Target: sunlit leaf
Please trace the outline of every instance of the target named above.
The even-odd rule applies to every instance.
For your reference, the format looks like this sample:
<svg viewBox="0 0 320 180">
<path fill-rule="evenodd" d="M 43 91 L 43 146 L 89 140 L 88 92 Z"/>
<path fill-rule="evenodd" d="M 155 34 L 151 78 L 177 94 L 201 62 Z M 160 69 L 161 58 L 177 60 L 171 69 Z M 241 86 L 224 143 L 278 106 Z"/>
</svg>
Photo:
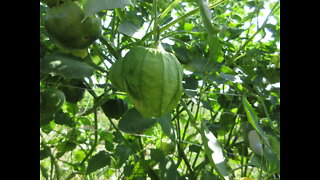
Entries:
<svg viewBox="0 0 320 180">
<path fill-rule="evenodd" d="M 220 77 L 226 80 L 231 81 L 235 81 L 235 79 L 236 79 L 234 75 L 226 74 L 221 72 L 220 75 Z"/>
<path fill-rule="evenodd" d="M 265 134 L 259 123 L 259 119 L 256 113 L 251 105 L 248 101 L 244 95 L 242 98 L 242 102 L 247 116 L 248 118 L 248 122 L 252 125 L 259 135 L 263 140 L 267 141 L 265 135 Z"/>
<path fill-rule="evenodd" d="M 105 151 L 101 151 L 96 154 L 89 160 L 87 169 L 86 174 L 89 174 L 93 172 L 110 164 L 111 158 L 109 153 Z"/>
<path fill-rule="evenodd" d="M 85 77 L 89 77 L 93 74 L 94 68 L 86 63 L 80 58 L 71 55 L 56 53 L 58 54 L 54 54 L 46 55 L 40 62 L 40 71 L 42 72 L 49 73 L 55 75 L 60 75 L 66 78 L 67 79 L 81 79 Z"/>
<path fill-rule="evenodd" d="M 123 115 L 119 121 L 118 126 L 119 130 L 120 130 L 127 133 L 141 133 L 155 125 L 157 121 L 157 119 L 153 118 L 146 119 L 142 117 L 138 111 L 134 108 L 131 108 Z"/>
<path fill-rule="evenodd" d="M 143 30 L 138 25 L 131 21 L 126 21 L 122 23 L 118 26 L 118 27 L 117 31 L 126 35 L 132 37 L 139 39 L 141 39 L 144 35 L 145 34 Z"/>
<path fill-rule="evenodd" d="M 277 156 L 277 154 L 273 151 L 268 142 L 268 140 L 263 130 L 260 125 L 258 119 L 259 121 L 258 117 L 253 108 L 247 100 L 245 96 L 243 96 L 242 100 L 244 107 L 246 113 L 248 118 L 249 123 L 251 124 L 259 135 L 262 141 L 263 151 L 263 156 L 264 156 L 267 163 L 267 167 L 269 172 L 275 172 L 279 170 L 280 162 L 280 161 Z"/>
<path fill-rule="evenodd" d="M 184 26 L 184 30 L 187 31 L 192 31 L 192 30 L 194 27 L 194 25 L 190 23 L 185 23 Z"/>
<path fill-rule="evenodd" d="M 220 41 L 219 42 L 219 38 L 215 35 L 208 35 L 208 46 L 209 44 L 211 58 L 215 61 L 220 63 L 221 62 L 223 61 L 223 56 L 222 47 L 223 47 Z"/>
<path fill-rule="evenodd" d="M 230 168 L 227 164 L 227 160 L 225 154 L 224 155 L 224 150 L 223 148 L 217 139 L 210 130 L 206 127 L 204 123 L 202 121 L 200 131 L 201 129 L 201 138 L 203 142 L 204 147 L 206 156 L 207 156 L 210 161 L 212 165 L 224 179 L 228 179 L 228 177 L 227 177 L 230 173 Z"/>
<path fill-rule="evenodd" d="M 103 10 L 110 9 L 123 8 L 130 5 L 133 5 L 131 1 L 129 0 L 88 0 L 86 4 L 84 6 L 84 10 L 85 18 L 89 16 L 97 13 Z"/>
</svg>

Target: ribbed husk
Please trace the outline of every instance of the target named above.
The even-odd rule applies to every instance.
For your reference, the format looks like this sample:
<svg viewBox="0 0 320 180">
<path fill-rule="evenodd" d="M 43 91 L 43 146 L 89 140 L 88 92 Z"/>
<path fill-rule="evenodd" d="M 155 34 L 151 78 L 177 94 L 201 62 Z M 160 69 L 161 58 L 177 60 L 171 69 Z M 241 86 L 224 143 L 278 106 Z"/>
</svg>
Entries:
<svg viewBox="0 0 320 180">
<path fill-rule="evenodd" d="M 173 54 L 157 48 L 148 48 L 137 46 L 127 53 L 125 57 L 116 64 L 112 66 L 116 66 L 110 70 L 112 84 L 120 90 L 127 92 L 129 96 L 133 101 L 133 103 L 140 114 L 146 118 L 155 117 L 159 117 L 173 110 L 180 100 L 182 93 L 182 76 L 183 74 L 181 65 L 177 59 Z"/>
<path fill-rule="evenodd" d="M 84 13 L 81 7 L 78 3 L 72 2 L 68 2 L 55 7 L 54 7 L 48 11 L 44 18 L 44 25 L 51 39 L 58 47 L 70 50 L 82 50 L 87 48 L 94 42 L 98 39 L 102 31 L 101 20 L 97 15 L 93 15 L 88 17 L 82 22 L 84 17 Z"/>
</svg>

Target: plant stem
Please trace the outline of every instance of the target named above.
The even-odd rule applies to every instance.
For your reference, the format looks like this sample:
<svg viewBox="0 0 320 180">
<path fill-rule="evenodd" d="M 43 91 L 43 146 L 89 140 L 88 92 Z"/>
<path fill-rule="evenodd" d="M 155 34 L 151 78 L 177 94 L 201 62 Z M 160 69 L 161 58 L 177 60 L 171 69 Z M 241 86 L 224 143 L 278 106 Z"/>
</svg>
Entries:
<svg viewBox="0 0 320 180">
<path fill-rule="evenodd" d="M 154 18 L 153 16 L 154 22 L 153 30 L 154 36 L 155 44 L 158 44 L 159 40 L 159 33 L 160 35 L 158 28 L 157 12 L 157 0 L 153 0 L 153 9 L 154 7 L 153 12 Z"/>
<path fill-rule="evenodd" d="M 168 29 L 172 26 L 181 21 L 182 21 L 190 16 L 191 16 L 199 12 L 201 10 L 198 8 L 195 9 L 187 13 L 172 21 L 163 27 L 159 29 L 159 33 L 161 33 Z M 214 2 L 214 3 L 210 5 L 210 9 L 214 8 L 227 1 L 228 0 L 220 0 L 216 2 Z M 153 34 L 155 32 L 151 32 L 147 34 L 139 41 L 142 42 L 143 42 Z"/>
<path fill-rule="evenodd" d="M 225 142 L 226 146 L 232 147 L 230 146 L 231 144 L 230 143 L 232 136 L 230 136 L 234 134 L 232 134 L 236 124 L 236 121 L 237 115 L 234 115 L 233 124 L 230 130 L 226 143 Z"/>
<path fill-rule="evenodd" d="M 109 59 L 101 50 L 98 46 L 97 43 L 94 43 L 92 46 L 93 50 L 97 55 L 106 60 L 111 64 L 112 64 L 114 63 L 110 60 Z"/>
<path fill-rule="evenodd" d="M 98 143 L 98 125 L 97 114 L 97 110 L 95 110 L 94 113 L 94 141 L 93 145 L 92 145 L 90 150 L 83 160 L 80 162 L 80 166 L 84 164 L 94 151 Z"/>
<path fill-rule="evenodd" d="M 50 149 L 49 154 L 51 163 L 51 171 L 50 176 L 52 180 L 53 171 L 53 167 L 55 170 L 55 175 L 57 180 L 60 180 L 60 170 L 57 162 L 51 151 Z M 41 133 L 40 134 L 40 135 L 42 139 L 41 144 L 44 148 L 47 148 L 51 149 L 48 146 L 45 141 Z"/>
<path fill-rule="evenodd" d="M 85 80 L 82 80 L 82 81 L 86 87 L 86 88 L 91 95 L 96 99 L 98 97 L 94 91 L 90 86 Z"/>
<path fill-rule="evenodd" d="M 192 165 L 193 170 L 194 168 L 196 163 L 200 153 L 200 152 L 201 151 L 197 152 L 197 154 Z"/>
<path fill-rule="evenodd" d="M 163 11 L 158 19 L 159 23 L 165 16 L 165 15 L 175 7 L 175 5 L 176 5 L 182 0 L 176 0 L 174 1 Z"/>
<path fill-rule="evenodd" d="M 144 150 L 142 142 L 141 136 L 138 137 L 140 149 L 140 155 L 143 161 L 145 159 L 144 152 Z"/>
<path fill-rule="evenodd" d="M 94 110 L 94 122 L 95 120 L 94 125 L 94 142 L 92 146 L 91 147 L 90 151 L 87 153 L 86 154 L 85 158 L 80 162 L 79 166 L 82 166 L 88 159 L 92 154 L 96 148 L 96 147 L 98 144 L 98 125 L 97 114 L 97 110 Z M 67 177 L 66 180 L 68 180 L 74 177 L 75 173 L 76 172 L 74 172 L 70 173 Z"/>
<path fill-rule="evenodd" d="M 209 163 L 209 161 L 206 157 L 203 162 L 202 162 L 196 167 L 193 169 L 196 171 L 201 170 L 204 166 L 205 168 L 205 165 Z"/>
<path fill-rule="evenodd" d="M 189 163 L 188 159 L 187 159 L 185 154 L 180 145 L 178 145 L 178 148 L 179 156 L 182 157 L 182 158 L 184 161 L 189 171 L 191 176 L 194 176 L 194 173 L 190 164 Z"/>
<path fill-rule="evenodd" d="M 176 107 L 176 113 L 177 111 L 176 115 L 176 119 L 175 117 L 176 121 L 177 135 L 178 137 L 176 138 L 181 139 L 181 135 L 180 122 L 179 114 L 180 114 L 179 110 L 179 106 Z"/>
<path fill-rule="evenodd" d="M 116 12 L 117 11 L 113 10 L 113 16 L 111 22 L 109 26 L 111 26 L 110 41 L 113 42 L 114 42 L 115 32 L 116 32 L 116 28 L 115 24 L 117 16 L 116 17 Z"/>
<path fill-rule="evenodd" d="M 110 118 L 107 118 L 113 127 L 119 134 L 124 141 L 126 145 L 130 148 L 132 152 L 137 153 L 138 153 L 129 143 L 127 140 L 122 134 L 119 129 L 118 129 Z M 152 168 L 150 167 L 146 170 L 148 170 L 148 174 L 153 177 L 154 177 L 155 180 L 159 179 L 158 178 L 156 175 L 156 174 Z M 142 150 L 143 150 L 142 142 L 141 140 L 141 136 L 139 136 L 139 142 L 141 149 Z M 144 161 L 144 156 L 143 151 L 142 151 L 141 151 L 139 159 L 143 159 Z"/>
<path fill-rule="evenodd" d="M 242 50 L 243 50 L 248 43 L 253 40 L 253 39 L 265 26 L 268 21 L 270 16 L 276 11 L 275 9 L 279 3 L 281 1 L 279 0 L 273 7 L 272 9 L 259 29 L 242 45 L 236 53 L 231 59 L 230 62 L 233 63 L 234 63 L 234 60 L 237 59 L 237 58 Z"/>
<path fill-rule="evenodd" d="M 120 53 L 118 53 L 116 49 L 109 41 L 105 36 L 101 35 L 99 38 L 99 39 L 101 42 L 102 43 L 107 46 L 107 48 L 110 54 L 116 59 L 120 58 L 121 57 Z M 109 62 L 112 64 L 114 62 L 110 62 L 108 59 L 107 58 L 108 62 Z"/>
<path fill-rule="evenodd" d="M 263 99 L 259 96 L 258 97 L 258 101 L 261 103 L 265 113 L 266 117 L 270 120 L 272 119 L 270 117 L 267 109 Z"/>
<path fill-rule="evenodd" d="M 124 137 L 120 131 L 113 122 L 110 118 L 107 118 L 113 127 L 117 132 L 118 134 L 119 132 L 119 134 L 124 141 L 127 146 L 133 151 L 131 152 L 135 152 L 137 151 L 133 148 L 132 148 L 130 144 L 125 137 Z"/>
</svg>

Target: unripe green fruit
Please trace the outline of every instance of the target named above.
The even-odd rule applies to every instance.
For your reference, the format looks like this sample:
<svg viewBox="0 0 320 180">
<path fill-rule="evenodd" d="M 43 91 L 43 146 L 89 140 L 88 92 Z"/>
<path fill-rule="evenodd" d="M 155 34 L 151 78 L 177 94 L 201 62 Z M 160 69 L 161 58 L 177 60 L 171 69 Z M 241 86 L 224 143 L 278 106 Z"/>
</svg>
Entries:
<svg viewBox="0 0 320 180">
<path fill-rule="evenodd" d="M 55 89 L 45 89 L 44 91 L 40 92 L 40 118 L 44 120 L 48 118 L 54 114 L 61 108 L 65 101 L 65 96 L 63 92 L 59 90 Z"/>
<path fill-rule="evenodd" d="M 171 53 L 166 52 L 162 49 L 158 48 L 148 48 L 139 46 L 130 50 L 123 59 L 114 64 L 110 71 L 110 78 L 112 85 L 122 91 L 126 91 L 131 99 L 132 99 L 136 109 L 144 118 L 159 117 L 164 115 L 173 110 L 180 100 L 182 93 L 182 78 L 183 74 L 181 65 L 175 56 Z"/>
<path fill-rule="evenodd" d="M 68 81 L 67 81 L 63 83 L 63 84 L 59 89 L 63 91 L 65 95 L 66 99 L 66 101 L 72 103 L 76 103 L 83 99 L 85 91 L 85 87 L 82 82 L 81 80 L 77 79 L 73 79 Z"/>
<path fill-rule="evenodd" d="M 101 107 L 106 116 L 109 118 L 119 119 L 125 112 L 127 112 L 129 107 L 126 101 L 122 99 L 117 99 L 118 98 L 114 99 L 108 99 Z"/>
<path fill-rule="evenodd" d="M 173 154 L 175 151 L 175 147 L 176 147 L 174 143 L 170 142 L 171 143 L 165 142 L 161 142 L 160 147 L 159 146 L 160 150 L 161 150 L 166 154 Z"/>
<path fill-rule="evenodd" d="M 115 61 L 115 62 L 111 67 L 109 73 L 109 77 L 112 83 L 112 86 L 118 90 L 121 91 L 125 91 L 125 87 L 124 82 L 122 79 L 122 67 L 123 59 L 119 59 Z"/>
<path fill-rule="evenodd" d="M 74 50 L 79 50 L 88 48 L 90 45 L 98 39 L 101 33 L 101 25 L 100 18 L 95 15 L 87 17 L 82 23 L 84 17 L 84 13 L 82 9 L 78 3 L 72 2 L 67 2 L 49 10 L 44 18 L 44 24 L 47 31 L 51 39 L 55 42 L 57 46 L 67 49 Z"/>
</svg>

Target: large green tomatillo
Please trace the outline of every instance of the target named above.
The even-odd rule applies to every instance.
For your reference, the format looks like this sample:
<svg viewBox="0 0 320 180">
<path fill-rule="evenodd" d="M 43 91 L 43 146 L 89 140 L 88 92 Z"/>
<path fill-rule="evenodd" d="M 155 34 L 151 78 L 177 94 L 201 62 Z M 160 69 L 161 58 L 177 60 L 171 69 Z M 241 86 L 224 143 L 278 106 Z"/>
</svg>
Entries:
<svg viewBox="0 0 320 180">
<path fill-rule="evenodd" d="M 102 31 L 101 26 L 101 22 L 100 18 L 95 15 L 87 17 L 83 22 L 84 14 L 83 10 L 79 4 L 74 2 L 68 2 L 55 7 L 54 7 L 48 11 L 44 19 L 44 24 L 47 31 L 51 38 L 57 46 L 67 49 L 74 50 L 86 49 L 94 42 L 98 39 Z"/>
<path fill-rule="evenodd" d="M 70 103 L 76 103 L 82 100 L 84 96 L 85 92 L 85 88 L 86 88 L 80 79 L 71 79 L 69 80 L 65 80 L 59 88 L 65 95 L 66 101 Z"/>
<path fill-rule="evenodd" d="M 114 99 L 108 99 L 101 107 L 105 115 L 109 118 L 119 119 L 123 114 L 127 112 L 129 108 L 128 104 L 125 100 L 116 98 Z"/>
<path fill-rule="evenodd" d="M 130 98 L 132 99 L 136 109 L 144 118 L 157 117 L 164 115 L 173 110 L 180 100 L 182 93 L 182 81 L 183 71 L 181 65 L 174 54 L 165 51 L 161 48 L 148 48 L 139 46 L 130 50 L 123 59 L 117 60 L 110 69 L 110 79 L 112 84 L 119 90 L 127 92 Z"/>
<path fill-rule="evenodd" d="M 63 92 L 57 89 L 56 89 L 48 88 L 50 89 L 46 89 L 40 92 L 40 118 L 43 120 L 49 118 L 59 110 L 65 102 L 65 96 Z"/>
</svg>

